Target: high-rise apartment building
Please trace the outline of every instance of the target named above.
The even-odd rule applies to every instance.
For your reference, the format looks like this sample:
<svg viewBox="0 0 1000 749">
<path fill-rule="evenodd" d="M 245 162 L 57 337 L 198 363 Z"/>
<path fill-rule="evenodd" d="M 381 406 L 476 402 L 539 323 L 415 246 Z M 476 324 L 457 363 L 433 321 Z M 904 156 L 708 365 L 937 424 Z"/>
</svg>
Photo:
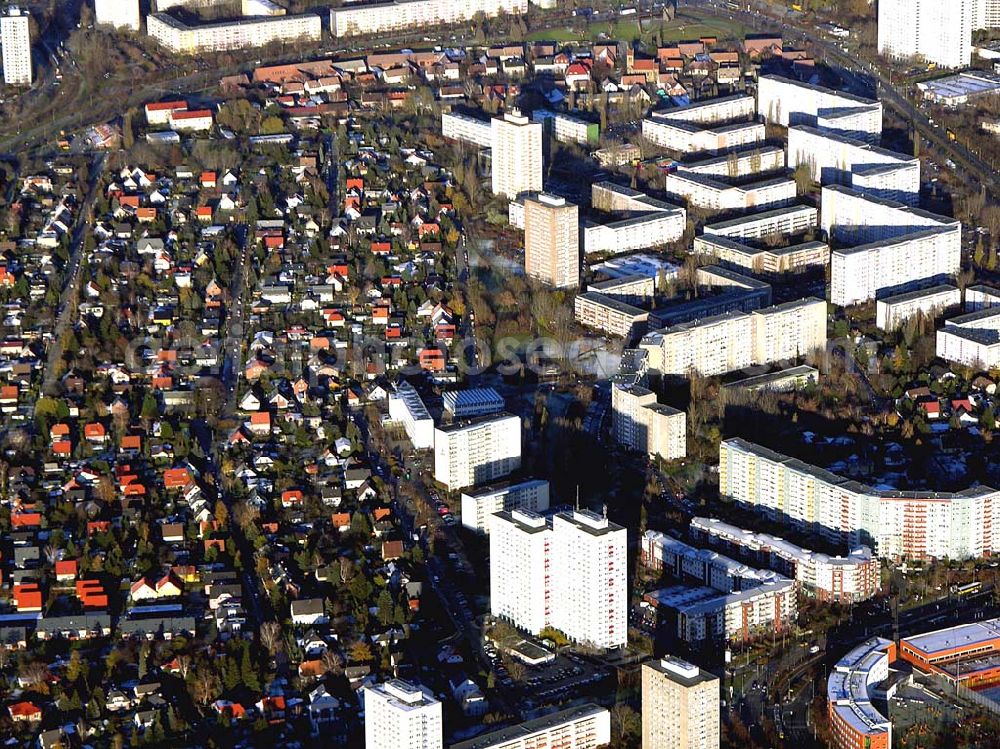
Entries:
<svg viewBox="0 0 1000 749">
<path fill-rule="evenodd" d="M 5 85 L 30 86 L 33 80 L 32 68 L 29 14 L 27 10 L 23 10 L 16 6 L 9 6 L 0 18 L 0 45 L 2 49 L 3 76 Z"/>
<path fill-rule="evenodd" d="M 956 492 L 926 491 L 902 491 L 868 486 L 735 437 L 720 443 L 719 494 L 772 519 L 822 536 L 834 543 L 855 547 L 862 544 L 873 547 L 880 558 L 940 559 L 945 558 L 960 560 L 988 555 L 1000 547 L 995 529 L 1000 529 L 1000 491 L 981 485 Z"/>
<path fill-rule="evenodd" d="M 441 704 L 427 688 L 397 679 L 364 688 L 365 727 L 365 745 L 367 749 L 441 749 L 443 745 L 442 734 Z"/>
<path fill-rule="evenodd" d="M 626 543 L 627 535 L 625 528 L 609 522 L 607 518 L 588 511 L 558 513 L 553 518 L 553 558 L 552 581 L 556 591 L 557 604 L 553 612 L 553 625 L 575 641 L 609 649 L 624 647 L 627 643 L 627 615 L 628 607 Z"/>
<path fill-rule="evenodd" d="M 631 450 L 654 456 L 659 456 L 665 460 L 674 460 L 686 457 L 686 413 L 659 403 L 655 393 L 639 385 L 623 385 L 613 384 L 612 389 L 612 431 L 617 442 Z"/>
<path fill-rule="evenodd" d="M 516 110 L 492 119 L 492 192 L 513 199 L 524 192 L 541 192 L 543 184 L 542 124 L 533 122 Z"/>
<path fill-rule="evenodd" d="M 518 469 L 521 464 L 521 422 L 518 416 L 504 413 L 456 422 L 436 428 L 434 434 L 434 478 L 451 490 L 482 484 L 499 479 Z"/>
<path fill-rule="evenodd" d="M 902 0 L 878 0 L 878 48 L 880 53 L 890 58 L 901 60 L 919 58 L 942 67 L 956 68 L 968 66 L 971 60 L 972 34 L 977 15 L 982 15 L 985 24 L 986 8 L 980 13 L 978 4 L 984 0 Z"/>
<path fill-rule="evenodd" d="M 490 549 L 491 615 L 512 622 L 534 635 L 552 624 L 552 587 L 551 583 L 552 545 L 552 533 L 545 518 L 537 513 L 516 509 L 511 512 L 501 511 L 492 516 L 490 524 Z"/>
<path fill-rule="evenodd" d="M 138 32 L 140 28 L 141 18 L 140 13 L 139 0 L 94 0 L 95 14 L 95 21 L 98 26 L 109 26 L 115 29 L 121 29 Z"/>
<path fill-rule="evenodd" d="M 627 641 L 627 531 L 602 516 L 586 510 L 559 513 L 548 519 L 524 509 L 494 514 L 490 527 L 491 613 L 535 634 L 550 626 L 558 629 L 573 641 L 608 649 L 624 647 Z"/>
<path fill-rule="evenodd" d="M 681 659 L 670 657 L 644 663 L 642 669 L 642 749 L 717 749 L 720 744 L 720 687 L 718 678 Z"/>
<path fill-rule="evenodd" d="M 536 197 L 526 198 L 524 203 L 525 259 L 525 271 L 528 276 L 555 288 L 576 288 L 579 284 L 580 251 L 578 207 L 557 196 L 541 193 Z"/>
</svg>

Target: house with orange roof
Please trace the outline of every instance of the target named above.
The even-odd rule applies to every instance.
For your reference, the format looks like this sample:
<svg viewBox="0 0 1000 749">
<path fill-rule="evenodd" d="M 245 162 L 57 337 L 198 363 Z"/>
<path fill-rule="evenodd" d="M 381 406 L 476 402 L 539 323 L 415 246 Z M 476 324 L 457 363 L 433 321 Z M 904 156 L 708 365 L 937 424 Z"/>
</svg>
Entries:
<svg viewBox="0 0 1000 749">
<path fill-rule="evenodd" d="M 70 433 L 70 428 L 68 424 L 64 423 L 58 423 L 50 426 L 50 441 L 54 442 L 68 438 Z"/>
<path fill-rule="evenodd" d="M 271 419 L 270 412 L 263 412 L 251 413 L 247 427 L 251 434 L 259 436 L 265 436 L 270 434 L 271 430 Z"/>
<path fill-rule="evenodd" d="M 126 435 L 121 438 L 120 451 L 121 453 L 135 455 L 141 453 L 142 447 L 142 439 L 140 435 Z"/>
<path fill-rule="evenodd" d="M 443 372 L 446 367 L 446 359 L 445 355 L 439 348 L 433 347 L 421 349 L 418 355 L 418 363 L 421 369 L 430 372 Z"/>
<path fill-rule="evenodd" d="M 199 183 L 202 188 L 211 188 L 213 189 L 217 187 L 217 173 L 213 171 L 204 171 L 200 174 Z"/>
<path fill-rule="evenodd" d="M 54 569 L 56 580 L 62 582 L 72 581 L 76 578 L 78 571 L 78 562 L 74 559 L 57 560 L 54 565 Z"/>
<path fill-rule="evenodd" d="M 164 470 L 164 485 L 166 489 L 175 489 L 185 487 L 191 481 L 191 476 L 187 468 L 173 468 Z"/>
<path fill-rule="evenodd" d="M 16 529 L 37 528 L 41 527 L 42 519 L 42 515 L 37 512 L 16 512 L 11 514 L 11 526 Z"/>
<path fill-rule="evenodd" d="M 61 458 L 67 458 L 71 456 L 72 450 L 72 444 L 70 440 L 59 440 L 52 444 L 51 449 L 54 456 Z"/>
<path fill-rule="evenodd" d="M 19 613 L 32 612 L 40 612 L 43 607 L 43 595 L 39 586 L 33 582 L 13 585 L 13 598 L 16 608 Z"/>
<path fill-rule="evenodd" d="M 283 492 L 281 496 L 281 503 L 284 508 L 288 508 L 301 504 L 303 500 L 303 494 L 301 490 L 297 489 L 290 489 Z"/>
<path fill-rule="evenodd" d="M 335 513 L 331 515 L 331 521 L 332 527 L 342 532 L 350 529 L 351 521 L 351 513 L 343 512 L 341 513 Z"/>
<path fill-rule="evenodd" d="M 0 387 L 0 408 L 12 407 L 16 407 L 19 395 L 19 390 L 17 385 L 7 385 Z"/>
<path fill-rule="evenodd" d="M 43 717 L 43 710 L 32 702 L 24 701 L 11 704 L 7 707 L 12 721 L 17 723 L 26 722 L 32 723 L 41 721 Z"/>
<path fill-rule="evenodd" d="M 85 425 L 84 430 L 84 436 L 87 441 L 93 444 L 103 445 L 107 441 L 108 436 L 104 425 L 98 422 L 92 422 Z"/>
<path fill-rule="evenodd" d="M 136 209 L 136 217 L 139 223 L 151 223 L 155 221 L 157 217 L 157 209 L 154 207 L 140 207 Z"/>
</svg>

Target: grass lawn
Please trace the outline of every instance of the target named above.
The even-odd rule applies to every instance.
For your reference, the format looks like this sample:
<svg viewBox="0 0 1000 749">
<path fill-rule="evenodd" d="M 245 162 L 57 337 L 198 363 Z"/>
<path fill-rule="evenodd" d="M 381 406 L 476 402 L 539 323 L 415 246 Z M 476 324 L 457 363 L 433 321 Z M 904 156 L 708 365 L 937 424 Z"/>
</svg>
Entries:
<svg viewBox="0 0 1000 749">
<path fill-rule="evenodd" d="M 582 41 L 596 41 L 602 38 L 631 42 L 637 40 L 647 43 L 651 42 L 658 26 L 661 30 L 661 38 L 664 43 L 695 39 L 704 36 L 731 37 L 742 38 L 747 30 L 739 23 L 721 19 L 710 18 L 700 19 L 685 13 L 668 23 L 661 23 L 654 21 L 647 21 L 640 30 L 638 21 L 627 18 L 620 18 L 612 22 L 600 21 L 594 22 L 580 31 L 568 27 L 536 30 L 528 35 L 527 41 L 552 41 L 559 42 Z"/>
</svg>

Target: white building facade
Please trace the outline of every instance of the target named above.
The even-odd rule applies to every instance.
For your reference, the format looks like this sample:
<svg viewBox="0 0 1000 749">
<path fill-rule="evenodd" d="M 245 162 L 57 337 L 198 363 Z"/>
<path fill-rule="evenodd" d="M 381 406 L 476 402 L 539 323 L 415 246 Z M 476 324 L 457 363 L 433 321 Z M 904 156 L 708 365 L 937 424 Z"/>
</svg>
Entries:
<svg viewBox="0 0 1000 749">
<path fill-rule="evenodd" d="M 492 118 L 492 192 L 513 199 L 522 193 L 541 191 L 543 186 L 543 160 L 542 125 L 531 121 L 516 111 Z"/>
<path fill-rule="evenodd" d="M 451 490 L 457 489 L 498 480 L 521 467 L 521 422 L 518 416 L 510 414 L 499 414 L 454 423 L 436 428 L 434 435 L 434 478 Z"/>
<path fill-rule="evenodd" d="M 951 559 L 977 558 L 998 549 L 998 540 L 993 529 L 1000 528 L 1000 492 L 983 485 L 958 492 L 906 492 L 874 489 L 801 462 L 741 439 L 727 439 L 720 444 L 720 494 L 754 509 L 768 517 L 815 533 L 835 543 L 872 546 L 880 558 Z"/>
<path fill-rule="evenodd" d="M 881 0 L 878 4 L 878 52 L 891 59 L 905 61 L 918 58 L 941 67 L 952 68 L 966 67 L 971 63 L 972 40 L 977 0 L 951 0 L 944 2 L 937 0 Z"/>
<path fill-rule="evenodd" d="M 427 688 L 397 679 L 383 683 L 364 687 L 365 733 L 365 749 L 443 749 L 442 733 L 441 704 Z"/>
<path fill-rule="evenodd" d="M 530 479 L 523 481 L 505 483 L 483 487 L 461 493 L 462 524 L 471 530 L 486 534 L 490 532 L 491 516 L 502 511 L 526 510 L 537 514 L 548 509 L 550 504 L 550 486 L 548 481 L 539 479 Z"/>
<path fill-rule="evenodd" d="M 28 11 L 15 6 L 9 6 L 0 17 L 0 45 L 2 49 L 3 75 L 5 84 L 13 86 L 30 86 L 33 80 L 33 69 L 31 55 L 30 21 Z"/>
</svg>

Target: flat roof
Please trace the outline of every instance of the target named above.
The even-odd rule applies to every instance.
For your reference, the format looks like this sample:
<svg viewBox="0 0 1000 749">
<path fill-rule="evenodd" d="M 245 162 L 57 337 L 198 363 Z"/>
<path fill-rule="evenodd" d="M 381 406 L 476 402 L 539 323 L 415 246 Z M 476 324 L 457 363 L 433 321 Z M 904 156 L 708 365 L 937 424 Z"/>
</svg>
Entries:
<svg viewBox="0 0 1000 749">
<path fill-rule="evenodd" d="M 711 277 L 715 277 L 727 280 L 749 289 L 760 289 L 771 288 L 770 284 L 751 277 L 720 265 L 706 265 L 698 268 L 696 272 L 698 274 L 705 273 Z"/>
<path fill-rule="evenodd" d="M 927 297 L 930 297 L 959 292 L 958 288 L 949 284 L 941 284 L 930 288 L 920 289 L 891 296 L 878 300 L 878 304 L 887 304 L 889 305 L 909 302 Z"/>
<path fill-rule="evenodd" d="M 866 142 L 837 133 L 807 125 L 793 125 L 787 129 L 805 132 L 815 136 L 834 141 L 883 156 L 894 162 L 909 163 L 919 163 L 919 159 L 910 155 L 892 151 Z"/>
<path fill-rule="evenodd" d="M 508 412 L 502 412 L 494 414 L 458 420 L 450 424 L 437 426 L 435 430 L 445 433 L 455 432 L 467 428 L 478 426 L 487 423 L 500 421 L 518 417 Z"/>
<path fill-rule="evenodd" d="M 847 92 L 817 85 L 807 83 L 783 76 L 773 75 L 761 75 L 758 80 L 768 80 L 799 88 L 805 89 L 822 93 L 827 95 L 845 99 L 865 105 L 880 105 L 881 101 L 864 98 L 854 95 Z"/>
<path fill-rule="evenodd" d="M 916 84 L 920 90 L 940 98 L 956 98 L 980 95 L 997 92 L 1000 88 L 1000 77 L 987 73 L 962 72 L 957 74 Z"/>
<path fill-rule="evenodd" d="M 955 231 L 956 227 L 952 226 L 936 226 L 921 230 L 909 232 L 898 236 L 851 247 L 840 248 L 832 252 L 836 255 L 845 256 L 887 248 L 920 240 L 934 236 L 947 234 Z"/>
<path fill-rule="evenodd" d="M 614 297 L 594 291 L 587 291 L 578 294 L 577 299 L 585 300 L 594 304 L 606 307 L 620 313 L 634 317 L 638 317 L 648 314 L 647 311 L 626 303 Z"/>
<path fill-rule="evenodd" d="M 480 735 L 472 739 L 451 745 L 449 749 L 485 749 L 499 745 L 503 745 L 564 724 L 597 716 L 608 711 L 604 708 L 595 704 L 585 704 L 565 710 L 559 711 L 512 726 Z"/>
<path fill-rule="evenodd" d="M 825 469 L 808 464 L 742 438 L 734 437 L 723 440 L 721 444 L 752 454 L 773 462 L 784 464 L 790 468 L 813 476 L 821 480 L 849 491 L 887 499 L 936 499 L 947 501 L 955 499 L 972 498 L 998 493 L 996 489 L 983 485 L 974 486 L 955 492 L 915 491 L 903 491 L 891 489 L 879 489 L 837 475 Z"/>
<path fill-rule="evenodd" d="M 779 314 L 790 310 L 821 304 L 825 305 L 826 301 L 815 297 L 805 297 L 797 300 L 792 300 L 768 307 L 755 310 L 750 314 L 768 315 L 773 314 Z"/>
<path fill-rule="evenodd" d="M 508 481 L 504 481 L 473 488 L 462 492 L 463 496 L 467 496 L 475 498 L 511 491 L 521 488 L 536 487 L 543 485 L 548 485 L 549 481 L 542 479 L 526 479 L 528 480 L 514 482 Z"/>
<path fill-rule="evenodd" d="M 715 537 L 727 539 L 731 542 L 747 548 L 767 550 L 786 560 L 793 560 L 797 563 L 818 563 L 848 566 L 869 563 L 873 557 L 870 547 L 862 546 L 852 549 L 848 556 L 832 556 L 801 547 L 777 536 L 742 528 L 718 519 L 702 517 L 694 517 L 691 521 L 691 528 Z"/>
<path fill-rule="evenodd" d="M 706 225 L 704 231 L 716 231 L 744 224 L 748 224 L 769 218 L 802 213 L 808 213 L 816 217 L 818 211 L 815 207 L 802 204 L 798 204 L 760 212 L 748 214 L 743 216 L 728 220 Z"/>
<path fill-rule="evenodd" d="M 675 657 L 664 657 L 666 658 L 646 661 L 643 666 L 659 673 L 671 681 L 687 687 L 719 680 L 717 676 L 694 665 Z"/>
<path fill-rule="evenodd" d="M 1000 644 L 1000 618 L 955 626 L 901 639 L 901 646 L 905 644 L 931 658 L 939 654 L 960 649 L 967 650 L 991 643 Z"/>
</svg>

